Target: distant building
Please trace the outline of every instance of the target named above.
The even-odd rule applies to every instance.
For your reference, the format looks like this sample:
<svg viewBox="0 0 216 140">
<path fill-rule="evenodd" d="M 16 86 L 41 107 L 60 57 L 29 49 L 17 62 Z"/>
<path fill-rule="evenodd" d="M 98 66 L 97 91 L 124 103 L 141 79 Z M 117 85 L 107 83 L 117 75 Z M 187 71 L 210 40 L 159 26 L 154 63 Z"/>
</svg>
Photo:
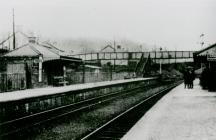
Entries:
<svg viewBox="0 0 216 140">
<path fill-rule="evenodd" d="M 110 45 L 109 45 L 105 46 L 105 47 L 101 49 L 100 53 L 103 52 L 108 54 L 106 55 L 112 55 L 112 54 L 117 52 L 118 53 L 113 55 L 119 55 L 117 56 L 122 57 L 123 54 L 122 53 L 126 52 L 127 52 L 121 45 L 117 45 L 116 48 L 115 48 Z M 128 60 L 111 60 L 113 61 L 109 60 L 101 60 L 101 64 L 103 65 L 108 63 L 109 62 L 113 65 L 126 65 L 128 64 Z M 121 53 L 119 52 L 123 52 Z"/>
<path fill-rule="evenodd" d="M 115 48 L 110 45 L 108 45 L 106 46 L 99 51 L 101 52 L 115 52 L 116 51 Z"/>
<path fill-rule="evenodd" d="M 0 41 L 0 56 L 12 50 L 13 50 L 13 35 L 11 34 L 12 35 L 7 35 L 9 36 L 4 39 Z M 16 36 L 15 41 L 15 47 L 17 48 L 23 45 L 28 43 L 28 36 L 25 34 L 21 32 L 16 32 L 15 35 Z"/>
<path fill-rule="evenodd" d="M 110 45 L 108 45 L 106 46 L 99 51 L 102 52 L 127 52 L 121 45 L 117 45 L 115 48 Z"/>
<path fill-rule="evenodd" d="M 15 48 L 18 48 L 23 45 L 28 43 L 29 41 L 28 35 L 27 35 L 24 33 L 19 31 L 15 33 Z M 0 48 L 3 49 L 8 50 L 10 50 L 8 51 L 13 50 L 13 36 L 12 34 L 10 35 L 6 38 L 4 40 L 0 41 Z"/>
<path fill-rule="evenodd" d="M 54 85 L 57 79 L 60 78 L 67 79 L 67 69 L 75 69 L 82 63 L 81 59 L 66 56 L 64 52 L 51 45 L 47 43 L 37 43 L 35 37 L 29 37 L 29 42 L 26 44 L 19 47 L 0 57 L 1 73 L 5 74 L 7 78 L 7 83 L 10 88 L 14 89 L 20 86 L 23 88 L 32 88 L 45 86 L 50 85 Z M 65 82 L 61 84 L 66 84 Z"/>
<path fill-rule="evenodd" d="M 0 48 L 0 56 L 1 56 L 7 53 L 8 51 L 9 50 L 5 49 Z"/>
</svg>

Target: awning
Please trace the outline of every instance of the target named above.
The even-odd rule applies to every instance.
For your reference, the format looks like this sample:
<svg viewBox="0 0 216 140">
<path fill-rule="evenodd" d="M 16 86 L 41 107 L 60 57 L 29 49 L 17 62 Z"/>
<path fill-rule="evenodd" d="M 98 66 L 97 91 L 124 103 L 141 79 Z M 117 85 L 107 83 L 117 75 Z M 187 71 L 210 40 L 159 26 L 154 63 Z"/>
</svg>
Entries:
<svg viewBox="0 0 216 140">
<path fill-rule="evenodd" d="M 90 65 L 85 65 L 85 67 L 96 69 L 103 69 L 101 67 Z"/>
</svg>

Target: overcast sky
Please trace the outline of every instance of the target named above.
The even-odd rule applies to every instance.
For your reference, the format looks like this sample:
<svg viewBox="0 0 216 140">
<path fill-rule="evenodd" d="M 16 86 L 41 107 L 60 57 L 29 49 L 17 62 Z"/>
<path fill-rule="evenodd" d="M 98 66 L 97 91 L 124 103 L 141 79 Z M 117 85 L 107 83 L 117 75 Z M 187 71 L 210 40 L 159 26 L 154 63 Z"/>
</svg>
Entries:
<svg viewBox="0 0 216 140">
<path fill-rule="evenodd" d="M 52 38 L 78 38 L 82 37 L 87 38 L 100 38 L 110 40 L 114 39 L 126 38 L 141 43 L 145 43 L 165 47 L 171 50 L 191 50 L 200 49 L 198 42 L 203 40 L 207 44 L 212 44 L 216 42 L 216 0 L 0 0 L 0 36 L 4 34 L 12 31 L 12 8 L 15 8 L 15 23 L 25 31 L 33 31 L 45 37 Z M 198 37 L 203 33 L 206 35 L 202 38 Z"/>
</svg>

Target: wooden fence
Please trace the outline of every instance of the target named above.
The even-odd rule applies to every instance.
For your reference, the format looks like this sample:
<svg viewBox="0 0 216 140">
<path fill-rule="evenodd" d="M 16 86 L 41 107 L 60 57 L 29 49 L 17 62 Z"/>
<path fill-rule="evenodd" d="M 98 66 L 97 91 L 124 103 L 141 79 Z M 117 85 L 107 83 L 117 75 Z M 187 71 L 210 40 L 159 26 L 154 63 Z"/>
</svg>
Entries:
<svg viewBox="0 0 216 140">
<path fill-rule="evenodd" d="M 26 78 L 25 73 L 18 73 L 10 74 L 4 73 L 0 73 L 0 92 L 13 91 L 15 90 L 26 89 Z"/>
<path fill-rule="evenodd" d="M 67 81 L 69 85 L 83 83 L 99 82 L 103 81 L 107 81 L 124 79 L 130 77 L 132 77 L 132 72 L 112 72 L 108 71 L 110 72 L 101 72 L 97 73 L 93 72 L 84 72 L 86 73 L 80 72 L 74 72 L 68 75 L 67 76 L 65 80 Z M 0 92 L 14 91 L 19 90 L 26 89 L 26 74 L 24 73 L 18 73 L 12 74 L 0 73 Z"/>
<path fill-rule="evenodd" d="M 106 81 L 117 80 L 124 79 L 130 77 L 132 77 L 132 74 L 134 73 L 130 72 L 101 72 L 97 73 L 93 72 L 84 72 L 86 73 L 80 72 L 74 72 L 74 73 L 67 77 L 67 78 L 69 82 L 69 84 L 87 83 L 96 82 Z"/>
</svg>

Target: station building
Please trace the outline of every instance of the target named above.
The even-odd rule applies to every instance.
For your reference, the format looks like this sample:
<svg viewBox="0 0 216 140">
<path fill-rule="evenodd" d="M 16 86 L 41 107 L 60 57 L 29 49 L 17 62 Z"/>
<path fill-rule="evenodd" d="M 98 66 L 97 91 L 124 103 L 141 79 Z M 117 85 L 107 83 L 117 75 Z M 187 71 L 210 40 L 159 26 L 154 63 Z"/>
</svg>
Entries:
<svg viewBox="0 0 216 140">
<path fill-rule="evenodd" d="M 194 53 L 194 62 L 197 64 L 201 64 L 199 65 L 203 68 L 205 67 L 212 68 L 216 67 L 216 43 L 212 45 L 211 45 L 208 47 Z"/>
<path fill-rule="evenodd" d="M 216 86 L 214 85 L 216 82 L 216 43 L 212 45 L 211 45 L 208 47 L 194 53 L 194 60 L 195 64 L 200 66 L 201 68 L 202 73 L 200 79 L 201 84 L 205 90 L 206 87 L 208 90 L 212 90 L 214 91 L 216 90 Z"/>
<path fill-rule="evenodd" d="M 50 44 L 44 43 L 37 43 L 35 37 L 29 37 L 29 42 L 26 44 L 18 48 L 13 50 L 6 54 L 0 57 L 1 69 L 0 68 L 1 78 L 1 86 L 2 84 L 1 90 L 6 90 L 3 88 L 7 88 L 7 90 L 31 88 L 42 87 L 50 85 L 59 84 L 63 84 L 63 85 L 67 84 L 66 77 L 67 79 L 67 72 L 77 68 L 82 63 L 81 59 L 70 57 L 63 51 L 57 48 Z"/>
</svg>

